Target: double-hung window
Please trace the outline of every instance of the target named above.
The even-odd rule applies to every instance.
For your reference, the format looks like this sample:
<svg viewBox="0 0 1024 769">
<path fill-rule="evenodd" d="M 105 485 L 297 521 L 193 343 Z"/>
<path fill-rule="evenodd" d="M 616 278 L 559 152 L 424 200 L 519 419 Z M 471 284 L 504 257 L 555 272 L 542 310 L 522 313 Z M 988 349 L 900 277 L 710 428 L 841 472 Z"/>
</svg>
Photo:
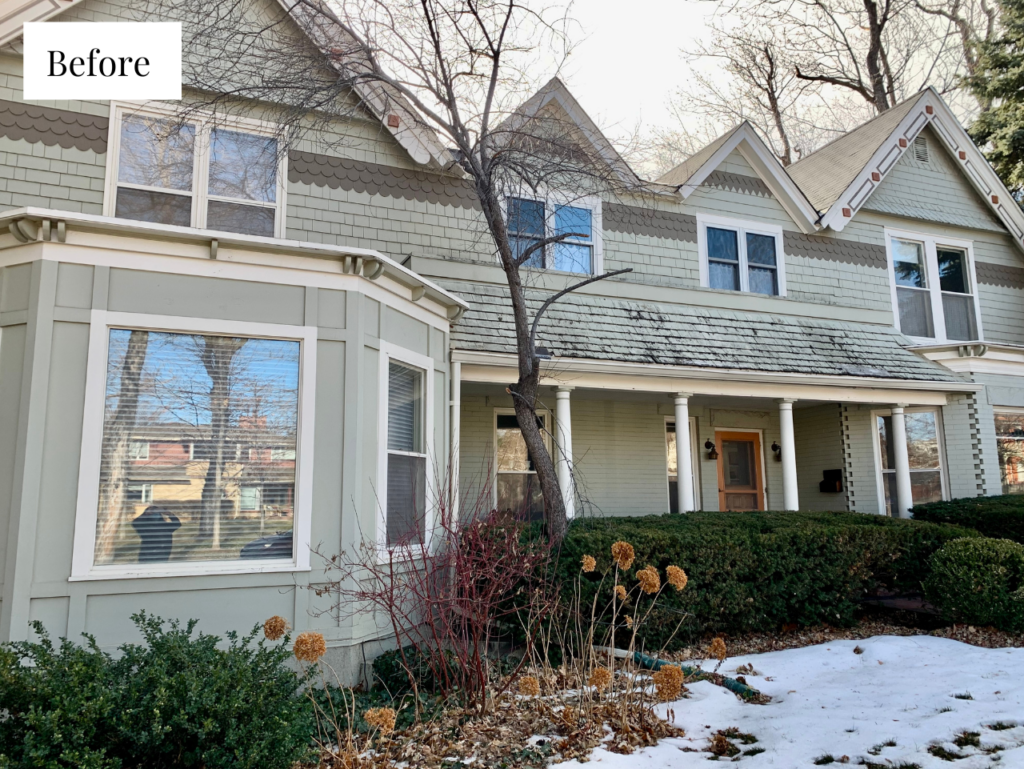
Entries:
<svg viewBox="0 0 1024 769">
<path fill-rule="evenodd" d="M 971 243 L 887 230 L 886 237 L 890 259 L 893 306 L 897 327 L 903 334 L 913 338 L 938 342 L 953 341 L 976 341 L 981 339 L 980 319 L 976 297 Z"/>
<path fill-rule="evenodd" d="M 495 411 L 495 509 L 511 513 L 529 520 L 538 520 L 543 517 L 543 495 L 533 462 L 530 456 L 515 412 L 509 408 Z M 537 415 L 538 424 L 550 452 L 550 436 L 548 426 L 548 414 L 544 412 Z"/>
<path fill-rule="evenodd" d="M 1024 409 L 1011 409 L 1009 410 L 997 410 L 994 414 L 998 455 L 1003 494 L 1024 494 Z"/>
<path fill-rule="evenodd" d="M 305 568 L 308 564 L 311 458 L 301 452 L 311 448 L 312 422 L 310 393 L 315 374 L 311 345 L 316 329 L 94 311 L 90 344 L 86 411 L 72 577 L 88 578 Z M 269 462 L 268 444 L 283 449 L 292 461 Z M 267 493 L 273 493 L 274 507 L 267 506 Z M 165 436 L 157 443 L 146 439 L 154 435 Z"/>
<path fill-rule="evenodd" d="M 594 198 L 566 201 L 551 196 L 544 198 L 510 197 L 506 199 L 507 226 L 513 253 L 517 258 L 542 239 L 565 235 L 564 240 L 549 245 L 534 252 L 524 264 L 529 267 L 581 274 L 597 274 L 601 268 L 601 216 L 600 199 Z"/>
<path fill-rule="evenodd" d="M 228 125 L 200 116 L 177 117 L 173 112 L 118 106 L 114 108 L 108 156 L 108 179 L 104 211 L 106 215 L 135 220 L 270 237 L 283 236 L 285 160 L 275 129 L 257 121 L 234 119 Z"/>
<path fill-rule="evenodd" d="M 785 296 L 785 271 L 781 228 L 771 225 L 739 221 L 698 214 L 698 247 L 700 255 L 701 285 L 713 289 L 745 292 L 776 296 Z"/>
<path fill-rule="evenodd" d="M 431 470 L 430 449 L 433 430 L 432 359 L 382 342 L 381 365 L 381 380 L 383 384 L 380 420 L 380 479 L 377 491 L 380 507 L 378 523 L 378 543 L 381 549 L 428 544 L 431 532 Z"/>
<path fill-rule="evenodd" d="M 945 484 L 942 447 L 942 431 L 940 415 L 938 409 L 908 409 L 905 413 L 905 425 L 913 501 L 914 505 L 941 500 L 945 497 Z M 886 513 L 891 516 L 897 505 L 897 484 L 891 413 L 887 412 L 875 412 L 878 457 L 880 468 L 882 495 Z"/>
</svg>

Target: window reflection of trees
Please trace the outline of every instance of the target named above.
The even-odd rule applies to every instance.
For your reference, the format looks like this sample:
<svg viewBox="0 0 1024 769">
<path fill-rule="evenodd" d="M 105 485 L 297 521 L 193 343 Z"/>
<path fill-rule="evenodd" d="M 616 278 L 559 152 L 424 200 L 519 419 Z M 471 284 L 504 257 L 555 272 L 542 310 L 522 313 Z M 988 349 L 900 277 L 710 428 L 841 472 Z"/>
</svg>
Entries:
<svg viewBox="0 0 1024 769">
<path fill-rule="evenodd" d="M 197 560 L 237 558 L 242 547 L 263 535 L 290 531 L 293 517 L 298 401 L 299 342 L 113 329 L 110 333 L 96 556 L 97 563 L 118 563 L 148 560 L 131 522 L 145 511 L 159 507 L 165 518 L 176 517 L 181 523 L 169 560 Z M 128 482 L 152 484 L 151 507 L 128 503 Z M 158 448 L 147 463 L 132 462 L 128 448 L 132 440 L 146 440 Z M 242 509 L 243 488 L 260 500 L 250 514 Z"/>
<path fill-rule="evenodd" d="M 1003 494 L 1024 493 L 1024 414 L 1002 414 L 996 413 L 995 418 L 998 453 Z"/>
</svg>

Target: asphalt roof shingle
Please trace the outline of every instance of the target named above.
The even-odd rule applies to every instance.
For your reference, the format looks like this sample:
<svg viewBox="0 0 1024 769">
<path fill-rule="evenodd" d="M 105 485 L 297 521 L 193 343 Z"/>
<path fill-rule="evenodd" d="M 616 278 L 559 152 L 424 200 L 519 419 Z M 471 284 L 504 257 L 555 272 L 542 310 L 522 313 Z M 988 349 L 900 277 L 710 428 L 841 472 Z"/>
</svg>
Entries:
<svg viewBox="0 0 1024 769">
<path fill-rule="evenodd" d="M 556 357 L 768 372 L 865 377 L 925 381 L 960 381 L 954 373 L 906 348 L 908 340 L 890 327 L 800 317 L 743 312 L 693 306 L 630 301 L 590 295 L 570 295 L 558 301 L 547 312 L 538 330 L 538 345 L 546 347 Z M 451 329 L 452 348 L 463 350 L 502 353 L 515 353 L 515 334 L 506 287 L 498 285 L 448 281 L 445 286 L 469 301 L 471 308 Z M 529 301 L 533 312 L 548 294 L 532 290 Z"/>
</svg>

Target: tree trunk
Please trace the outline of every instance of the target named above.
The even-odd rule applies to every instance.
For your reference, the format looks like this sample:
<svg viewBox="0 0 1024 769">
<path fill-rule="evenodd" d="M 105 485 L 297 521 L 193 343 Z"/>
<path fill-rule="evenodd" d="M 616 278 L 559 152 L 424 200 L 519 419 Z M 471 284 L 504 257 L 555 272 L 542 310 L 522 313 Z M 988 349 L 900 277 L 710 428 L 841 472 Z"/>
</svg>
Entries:
<svg viewBox="0 0 1024 769">
<path fill-rule="evenodd" d="M 204 452 L 208 464 L 201 499 L 201 510 L 197 542 L 210 542 L 214 548 L 219 548 L 219 528 L 226 459 L 226 446 L 229 433 L 231 414 L 231 370 L 234 357 L 247 340 L 234 337 L 202 337 L 202 347 L 200 359 L 212 381 L 209 396 L 210 422 L 210 436 Z"/>
<path fill-rule="evenodd" d="M 131 331 L 121 370 L 117 407 L 110 421 L 105 426 L 101 450 L 100 491 L 98 505 L 98 527 L 95 559 L 97 563 L 109 563 L 113 557 L 114 542 L 129 516 L 129 507 L 126 494 L 130 459 L 129 450 L 138 412 L 142 371 L 145 363 L 149 335 L 147 331 Z"/>
<path fill-rule="evenodd" d="M 869 46 L 866 58 L 866 62 L 871 90 L 872 101 L 879 114 L 892 107 L 888 99 L 882 60 L 883 54 L 883 44 L 882 35 L 885 21 L 879 19 L 879 9 L 873 0 L 862 0 L 868 18 Z"/>
</svg>

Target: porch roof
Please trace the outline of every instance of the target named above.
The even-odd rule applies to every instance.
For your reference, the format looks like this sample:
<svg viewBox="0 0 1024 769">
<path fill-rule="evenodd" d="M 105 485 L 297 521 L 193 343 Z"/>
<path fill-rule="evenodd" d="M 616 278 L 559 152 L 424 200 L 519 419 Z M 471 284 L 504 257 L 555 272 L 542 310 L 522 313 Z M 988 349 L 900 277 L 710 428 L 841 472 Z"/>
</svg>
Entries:
<svg viewBox="0 0 1024 769">
<path fill-rule="evenodd" d="M 567 295 L 549 308 L 539 326 L 537 344 L 548 349 L 554 357 L 647 364 L 778 373 L 853 377 L 870 379 L 961 383 L 962 377 L 909 349 L 910 341 L 889 327 L 765 313 L 751 313 L 685 305 L 639 302 L 589 295 Z M 515 336 L 507 288 L 493 284 L 444 281 L 445 287 L 467 299 L 471 308 L 451 329 L 451 347 L 456 350 L 515 354 Z M 534 312 L 549 293 L 529 290 L 529 305 Z"/>
</svg>

